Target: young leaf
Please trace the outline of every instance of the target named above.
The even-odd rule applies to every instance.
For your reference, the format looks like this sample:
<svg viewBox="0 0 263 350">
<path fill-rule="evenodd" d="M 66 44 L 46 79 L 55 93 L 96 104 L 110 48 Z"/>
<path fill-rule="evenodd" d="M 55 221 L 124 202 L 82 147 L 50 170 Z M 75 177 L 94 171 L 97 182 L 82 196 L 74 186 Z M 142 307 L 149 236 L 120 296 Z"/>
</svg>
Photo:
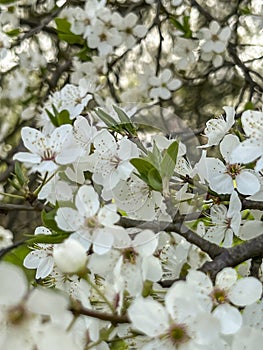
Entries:
<svg viewBox="0 0 263 350">
<path fill-rule="evenodd" d="M 162 191 L 162 179 L 157 169 L 155 168 L 153 168 L 149 171 L 148 176 L 148 183 L 151 188 L 156 191 Z"/>
<path fill-rule="evenodd" d="M 129 117 L 128 116 L 123 110 L 116 106 L 113 106 L 114 109 L 118 115 L 119 119 L 120 120 L 122 129 L 127 130 L 131 135 L 136 136 L 136 130 L 132 124 Z"/>
<path fill-rule="evenodd" d="M 66 110 L 62 110 L 62 111 L 58 113 L 57 118 L 58 127 L 59 126 L 66 124 L 72 124 L 73 122 L 74 121 L 70 119 L 70 115 L 68 111 Z"/>
<path fill-rule="evenodd" d="M 22 188 L 25 185 L 26 181 L 26 179 L 22 170 L 20 163 L 16 161 L 15 164 L 15 174 L 18 181 Z"/>
<path fill-rule="evenodd" d="M 177 141 L 174 141 L 168 148 L 165 152 L 161 165 L 161 176 L 163 177 L 167 177 L 170 179 L 173 174 L 173 173 L 176 163 L 178 152 L 179 145 Z"/>
<path fill-rule="evenodd" d="M 102 110 L 102 109 L 99 108 L 95 110 L 95 111 L 98 116 L 108 127 L 112 127 L 116 125 L 117 123 L 111 116 Z"/>
<path fill-rule="evenodd" d="M 130 160 L 130 162 L 137 170 L 141 179 L 145 182 L 153 189 L 157 191 L 160 191 L 162 187 L 162 180 L 159 172 L 152 163 L 145 159 L 139 158 L 134 158 Z"/>
</svg>

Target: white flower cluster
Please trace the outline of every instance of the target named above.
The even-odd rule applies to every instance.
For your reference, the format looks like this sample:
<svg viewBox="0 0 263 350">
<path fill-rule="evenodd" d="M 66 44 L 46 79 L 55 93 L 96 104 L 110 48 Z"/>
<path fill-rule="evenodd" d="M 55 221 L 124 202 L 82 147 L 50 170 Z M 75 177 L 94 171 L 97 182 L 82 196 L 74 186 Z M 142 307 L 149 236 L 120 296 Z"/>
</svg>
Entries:
<svg viewBox="0 0 263 350">
<path fill-rule="evenodd" d="M 62 348 L 66 350 L 154 349 L 175 350 L 261 350 L 263 338 L 263 310 L 262 293 L 263 271 L 262 254 L 263 150 L 263 112 L 248 104 L 238 113 L 232 106 L 223 106 L 224 114 L 207 121 L 204 133 L 207 143 L 201 146 L 194 134 L 181 133 L 182 120 L 173 116 L 165 126 L 166 117 L 170 115 L 170 108 L 158 108 L 173 102 L 179 106 L 186 92 L 183 81 L 203 81 L 225 63 L 227 67 L 238 66 L 244 74 L 248 85 L 254 75 L 248 73 L 250 60 L 240 66 L 236 52 L 230 61 L 234 25 L 232 14 L 220 22 L 210 19 L 207 27 L 197 29 L 195 35 L 190 19 L 195 16 L 187 1 L 175 0 L 170 2 L 140 1 L 135 0 L 111 2 L 104 0 L 33 2 L 22 0 L 13 5 L 0 4 L 0 68 L 4 59 L 10 60 L 9 73 L 3 79 L 5 89 L 1 97 L 9 102 L 21 100 L 20 109 L 26 107 L 21 116 L 21 144 L 9 165 L 14 167 L 9 185 L 1 186 L 1 196 L 13 186 L 15 191 L 6 195 L 28 201 L 23 210 L 41 209 L 42 222 L 26 240 L 12 244 L 12 233 L 0 226 L 0 255 L 5 261 L 0 261 L 0 349 L 55 350 Z M 17 11 L 31 11 L 35 7 L 39 14 L 55 10 L 37 26 L 14 39 L 19 24 Z M 165 35 L 167 18 L 180 33 Z M 0 211 L 17 209 L 16 204 L 2 202 Z M 205 75 L 192 77 L 198 65 Z M 135 100 L 139 102 L 124 109 L 123 102 Z M 54 52 L 51 48 L 54 38 L 60 43 Z M 250 89 L 261 92 L 255 79 Z M 177 136 L 170 135 L 170 126 L 179 132 Z M 147 16 L 139 9 L 144 4 Z M 42 77 L 41 90 L 36 88 Z M 9 56 L 12 47 L 15 59 Z M 245 249 L 254 249 L 250 256 Z M 203 10 L 204 17 L 211 17 Z"/>
<path fill-rule="evenodd" d="M 38 241 L 29 246 L 30 252 L 25 256 L 23 264 L 28 269 L 36 269 L 35 279 L 41 284 L 59 289 L 95 313 L 102 311 L 122 315 L 123 309 L 128 316 L 126 334 L 131 336 L 133 329 L 143 334 L 139 348 L 144 349 L 190 349 L 194 348 L 210 349 L 215 342 L 218 349 L 234 349 L 249 331 L 256 335 L 243 341 L 249 348 L 257 336 L 261 337 L 261 332 L 253 323 L 252 310 L 261 315 L 263 309 L 258 302 L 262 293 L 262 283 L 254 277 L 239 278 L 236 269 L 228 267 L 218 273 L 214 285 L 206 274 L 197 270 L 209 257 L 202 261 L 191 244 L 174 232 L 153 231 L 142 227 L 125 228 L 119 224 L 121 219 L 163 222 L 167 227 L 173 220 L 166 202 L 167 191 L 180 215 L 191 214 L 195 209 L 195 196 L 180 178 L 186 174 L 193 176 L 200 185 L 208 184 L 211 194 L 230 196 L 227 204 L 208 202 L 209 213 L 197 223 L 197 235 L 210 242 L 226 248 L 232 247 L 236 239 L 247 240 L 256 236 L 251 234 L 251 224 L 242 219 L 242 195 L 252 199 L 255 194 L 262 201 L 261 178 L 262 140 L 261 129 L 263 113 L 256 111 L 246 111 L 240 116 L 246 140 L 240 142 L 238 137 L 230 133 L 235 121 L 235 110 L 231 107 L 224 107 L 227 116 L 208 121 L 205 133 L 208 140 L 200 160 L 193 167 L 185 160 L 187 149 L 182 142 L 177 143 L 177 160 L 169 177 L 178 184 L 179 190 L 175 191 L 168 186 L 157 188 L 158 170 L 152 167 L 158 159 L 160 171 L 166 174 L 168 163 L 162 168 L 166 152 L 176 146 L 174 142 L 159 135 L 154 137 L 152 141 L 139 144 L 121 134 L 117 137 L 106 128 L 88 120 L 80 115 L 73 120 L 73 125 L 67 124 L 52 128 L 51 134 L 27 127 L 22 128 L 22 139 L 29 152 L 16 153 L 15 158 L 24 162 L 30 172 L 47 173 L 49 177 L 37 196 L 54 207 L 53 225 L 68 238 L 60 243 L 52 241 L 54 227 L 36 227 L 35 236 L 46 238 L 50 243 Z M 28 336 L 32 345 L 41 330 L 37 324 L 46 314 L 51 318 L 45 328 L 54 332 L 53 319 L 58 320 L 55 307 L 51 314 L 42 308 L 44 301 L 40 303 L 40 311 L 31 305 L 31 295 L 36 295 L 34 302 L 38 301 L 38 293 L 46 300 L 46 292 L 35 290 L 27 292 L 24 286 L 23 295 L 5 313 L 8 332 L 3 334 L 3 345 L 9 338 L 13 328 L 10 310 L 21 307 L 21 324 L 29 326 L 34 321 L 32 335 L 24 332 L 19 341 L 23 343 Z M 79 345 L 82 349 L 87 331 L 91 345 L 100 340 L 100 333 L 108 328 L 109 323 L 81 316 L 74 326 L 66 334 L 67 323 L 63 322 L 63 327 L 57 332 L 63 343 L 70 335 L 69 349 Z M 179 278 L 169 290 L 161 289 L 157 283 L 170 277 Z M 207 156 L 208 148 L 219 146 L 223 160 Z M 128 118 L 123 109 L 114 106 L 118 116 L 111 117 L 114 123 L 119 118 Z M 262 222 L 253 219 L 252 223 L 259 234 L 263 232 Z M 190 267 L 185 280 L 180 280 L 180 275 L 186 263 Z M 130 124 L 113 124 L 117 127 L 132 128 Z M 70 312 L 60 307 L 58 312 L 60 316 Z M 109 118 L 108 114 L 99 110 L 98 115 Z M 151 171 L 157 172 L 153 181 L 149 175 Z M 61 298 L 49 293 L 47 298 Z M 103 349 L 109 349 L 108 344 L 103 342 Z M 24 303 L 25 292 L 29 295 Z M 76 332 L 81 335 L 76 341 Z M 144 173 L 145 166 L 151 167 Z M 99 300 L 98 306 L 94 301 Z"/>
</svg>

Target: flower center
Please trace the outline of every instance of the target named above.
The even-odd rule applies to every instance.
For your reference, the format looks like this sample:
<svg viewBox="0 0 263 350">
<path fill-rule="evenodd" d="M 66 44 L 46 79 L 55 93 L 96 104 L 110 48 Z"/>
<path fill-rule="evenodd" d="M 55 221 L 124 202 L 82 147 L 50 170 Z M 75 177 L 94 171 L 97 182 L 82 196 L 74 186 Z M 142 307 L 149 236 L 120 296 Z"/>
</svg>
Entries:
<svg viewBox="0 0 263 350">
<path fill-rule="evenodd" d="M 8 309 L 7 318 L 8 323 L 11 324 L 15 325 L 20 324 L 26 315 L 26 311 L 23 305 L 22 304 L 18 304 L 18 305 L 13 306 Z"/>
<path fill-rule="evenodd" d="M 45 149 L 42 156 L 42 160 L 46 161 L 49 160 L 54 160 L 56 155 L 54 151 L 49 148 Z"/>
<path fill-rule="evenodd" d="M 225 290 L 215 287 L 211 294 L 212 300 L 213 298 L 213 303 L 216 305 L 222 304 L 228 301 L 227 294 Z"/>
<path fill-rule="evenodd" d="M 122 253 L 123 257 L 123 259 L 124 263 L 128 263 L 135 264 L 136 262 L 136 257 L 138 254 L 134 249 L 133 247 L 129 247 L 129 248 L 124 249 Z"/>
<path fill-rule="evenodd" d="M 190 337 L 187 332 L 187 329 L 185 324 L 172 324 L 168 332 L 168 336 L 171 340 L 174 345 L 178 345 L 187 342 L 190 338 Z"/>
<path fill-rule="evenodd" d="M 226 173 L 230 175 L 231 176 L 233 180 L 237 177 L 236 176 L 240 174 L 242 168 L 241 168 L 240 164 L 236 164 L 238 163 L 234 164 L 227 164 L 226 169 Z"/>
</svg>

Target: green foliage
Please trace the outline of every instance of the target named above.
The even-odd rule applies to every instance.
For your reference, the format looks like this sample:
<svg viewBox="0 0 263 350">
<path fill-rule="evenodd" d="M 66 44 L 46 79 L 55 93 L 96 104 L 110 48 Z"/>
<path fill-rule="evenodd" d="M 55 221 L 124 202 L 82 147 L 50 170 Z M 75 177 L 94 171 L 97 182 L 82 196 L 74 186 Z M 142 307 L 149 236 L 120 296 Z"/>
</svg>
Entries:
<svg viewBox="0 0 263 350">
<path fill-rule="evenodd" d="M 55 21 L 57 27 L 57 31 L 59 39 L 63 40 L 70 44 L 77 44 L 84 45 L 85 42 L 83 38 L 79 35 L 77 35 L 71 32 L 70 29 L 71 25 L 70 24 L 66 19 L 62 18 L 56 18 Z"/>
<path fill-rule="evenodd" d="M 244 109 L 247 110 L 254 110 L 255 108 L 254 104 L 252 103 L 254 102 L 248 101 L 245 105 Z"/>
<path fill-rule="evenodd" d="M 14 37 L 19 35 L 20 33 L 20 29 L 18 28 L 11 30 L 7 32 L 4 33 L 11 37 Z"/>
<path fill-rule="evenodd" d="M 192 32 L 190 28 L 190 24 L 189 21 L 190 17 L 188 16 L 183 16 L 183 23 L 177 20 L 175 16 L 170 15 L 169 18 L 170 22 L 180 31 L 184 33 L 184 35 L 182 35 L 186 38 L 191 38 L 192 36 Z"/>
<path fill-rule="evenodd" d="M 123 135 L 127 135 L 135 137 L 137 136 L 136 128 L 134 126 L 131 122 L 130 118 L 128 116 L 123 110 L 116 106 L 113 106 L 113 107 L 117 114 L 119 118 L 119 121 L 117 121 L 113 118 L 107 113 L 105 112 L 100 108 L 96 109 L 96 113 L 101 120 L 105 123 L 110 130 L 114 131 Z"/>
<path fill-rule="evenodd" d="M 112 341 L 110 345 L 110 349 L 113 350 L 128 350 L 129 348 L 127 343 L 122 339 L 118 339 L 113 341 Z"/>
<path fill-rule="evenodd" d="M 53 105 L 52 104 L 53 114 L 48 110 L 47 109 L 45 110 L 52 123 L 55 127 L 58 127 L 65 124 L 71 124 L 72 126 L 73 120 L 70 119 L 70 117 L 69 113 L 67 110 L 63 110 L 59 112 L 57 110 L 55 106 Z"/>
<path fill-rule="evenodd" d="M 16 2 L 16 0 L 0 0 L 0 4 L 10 4 Z"/>
<path fill-rule="evenodd" d="M 143 158 L 134 158 L 130 160 L 131 164 L 137 169 L 140 178 L 150 186 L 154 190 L 158 191 L 162 191 L 164 186 L 163 178 L 166 182 L 172 177 L 176 163 L 178 152 L 179 145 L 177 141 L 174 141 L 168 148 L 161 153 L 155 143 L 154 143 L 152 152 L 148 151 L 147 157 Z"/>
<path fill-rule="evenodd" d="M 162 189 L 162 180 L 161 176 L 159 172 L 153 164 L 146 159 L 140 158 L 134 158 L 130 160 L 130 162 L 137 170 L 141 179 L 148 184 L 150 188 L 157 191 L 161 191 Z"/>
<path fill-rule="evenodd" d="M 178 151 L 179 147 L 179 143 L 176 141 L 175 141 L 171 144 L 170 144 L 168 148 L 164 152 L 163 158 L 161 164 L 160 171 L 161 169 L 161 176 L 164 177 L 171 178 L 173 174 L 177 159 Z"/>
</svg>

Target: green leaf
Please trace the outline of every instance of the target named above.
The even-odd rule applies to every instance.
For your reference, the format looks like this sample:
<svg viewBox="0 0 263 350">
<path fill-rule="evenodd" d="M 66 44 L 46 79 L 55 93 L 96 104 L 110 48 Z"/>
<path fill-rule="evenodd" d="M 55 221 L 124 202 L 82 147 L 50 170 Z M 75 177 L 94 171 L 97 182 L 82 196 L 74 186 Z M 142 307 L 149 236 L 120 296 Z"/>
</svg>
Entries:
<svg viewBox="0 0 263 350">
<path fill-rule="evenodd" d="M 160 151 L 156 145 L 156 144 L 155 140 L 153 143 L 153 147 L 152 152 L 148 151 L 147 156 L 147 157 L 152 164 L 159 170 L 160 170 L 160 166 L 162 158 L 161 152 Z"/>
<path fill-rule="evenodd" d="M 153 168 L 149 171 L 148 176 L 148 183 L 150 187 L 156 191 L 162 191 L 162 179 L 160 175 L 160 174 L 156 168 Z"/>
<path fill-rule="evenodd" d="M 161 191 L 162 187 L 162 180 L 159 172 L 152 163 L 145 159 L 139 158 L 134 158 L 130 160 L 130 162 L 137 170 L 141 179 L 149 185 L 152 189 L 157 191 Z"/>
<path fill-rule="evenodd" d="M 101 109 L 99 108 L 95 110 L 95 111 L 98 116 L 108 127 L 112 127 L 116 125 L 117 124 L 116 120 L 115 120 L 108 114 Z"/>
<path fill-rule="evenodd" d="M 43 221 L 44 226 L 48 227 L 50 230 L 54 230 L 56 232 L 63 232 L 57 225 L 57 224 L 55 220 L 55 216 L 57 212 L 57 208 L 55 208 L 47 212 L 44 209 L 41 213 L 42 223 Z"/>
<path fill-rule="evenodd" d="M 17 0 L 0 0 L 0 4 L 10 4 L 16 1 Z"/>
<path fill-rule="evenodd" d="M 245 104 L 245 108 L 243 109 L 248 110 L 254 110 L 255 108 L 254 104 L 252 103 L 254 102 L 249 101 Z"/>
<path fill-rule="evenodd" d="M 90 61 L 92 60 L 90 55 L 91 49 L 86 46 L 84 46 L 84 48 L 80 50 L 80 51 L 76 53 L 76 55 L 81 61 L 85 62 Z"/>
<path fill-rule="evenodd" d="M 177 141 L 174 141 L 168 148 L 165 152 L 163 159 L 161 163 L 161 176 L 163 177 L 167 177 L 170 179 L 173 174 L 177 159 L 179 145 Z"/>
<path fill-rule="evenodd" d="M 53 115 L 48 109 L 45 109 L 46 112 L 50 120 L 55 127 L 58 127 L 59 126 L 58 123 L 56 116 L 57 115 Z"/>
<path fill-rule="evenodd" d="M 112 340 L 110 345 L 110 349 L 113 350 L 128 350 L 129 348 L 127 343 L 122 339 L 117 339 L 119 340 Z"/>
<path fill-rule="evenodd" d="M 113 106 L 113 107 L 117 114 L 122 124 L 123 122 L 124 124 L 127 123 L 129 124 L 130 122 L 130 120 L 126 113 L 121 109 L 119 107 L 115 106 Z"/>
<path fill-rule="evenodd" d="M 57 27 L 57 31 L 59 39 L 63 40 L 71 44 L 79 44 L 83 45 L 85 44 L 85 40 L 79 35 L 77 35 L 71 32 L 70 29 L 71 25 L 66 19 L 62 18 L 56 18 L 55 21 Z"/>
<path fill-rule="evenodd" d="M 171 15 L 170 15 L 169 19 L 172 24 L 180 31 L 184 33 L 184 37 L 189 38 L 193 37 L 192 36 L 192 32 L 190 28 L 190 23 L 189 21 L 190 17 L 188 16 L 184 16 L 183 19 L 183 23 L 182 23 L 176 19 L 177 18 Z"/>
<path fill-rule="evenodd" d="M 147 183 L 148 183 L 148 174 L 150 170 L 154 168 L 153 164 L 148 161 L 148 160 L 140 158 L 134 158 L 130 160 L 130 163 L 136 168 L 140 175 L 141 179 Z"/>
<path fill-rule="evenodd" d="M 58 125 L 59 126 L 66 124 L 72 124 L 73 122 L 74 121 L 70 119 L 70 115 L 68 111 L 69 110 L 63 110 L 56 116 Z"/>
<path fill-rule="evenodd" d="M 122 129 L 126 130 L 129 133 L 134 136 L 136 136 L 136 130 L 134 126 L 132 124 L 130 119 L 126 113 L 120 108 L 116 106 L 113 106 L 113 107 L 117 114 L 122 125 L 121 124 Z"/>
<path fill-rule="evenodd" d="M 18 28 L 11 30 L 7 32 L 5 32 L 5 34 L 11 37 L 12 37 L 16 36 L 20 34 L 20 29 Z"/>
<path fill-rule="evenodd" d="M 24 186 L 27 180 L 26 179 L 22 170 L 20 163 L 16 161 L 15 164 L 15 174 L 18 181 L 22 188 Z"/>
</svg>

